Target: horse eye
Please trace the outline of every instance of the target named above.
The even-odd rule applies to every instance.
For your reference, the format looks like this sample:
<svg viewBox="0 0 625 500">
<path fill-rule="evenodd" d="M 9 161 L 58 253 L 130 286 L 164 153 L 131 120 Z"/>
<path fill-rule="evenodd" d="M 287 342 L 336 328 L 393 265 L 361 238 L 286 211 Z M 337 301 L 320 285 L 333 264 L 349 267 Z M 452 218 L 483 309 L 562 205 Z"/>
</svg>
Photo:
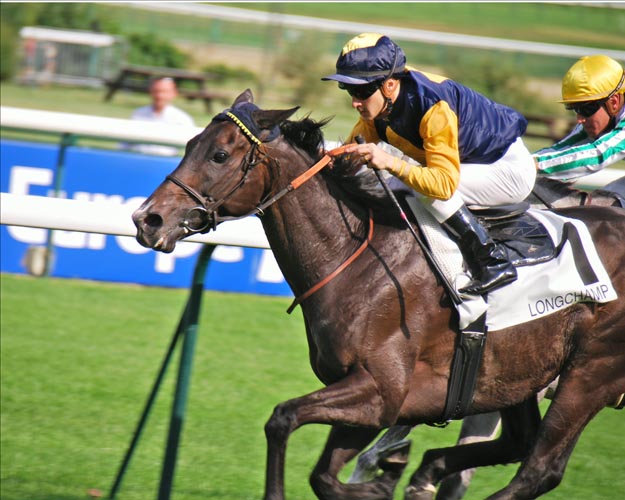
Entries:
<svg viewBox="0 0 625 500">
<path fill-rule="evenodd" d="M 217 163 L 223 163 L 227 160 L 229 156 L 226 152 L 222 151 L 218 151 L 214 154 L 213 158 L 213 162 L 214 161 Z"/>
</svg>

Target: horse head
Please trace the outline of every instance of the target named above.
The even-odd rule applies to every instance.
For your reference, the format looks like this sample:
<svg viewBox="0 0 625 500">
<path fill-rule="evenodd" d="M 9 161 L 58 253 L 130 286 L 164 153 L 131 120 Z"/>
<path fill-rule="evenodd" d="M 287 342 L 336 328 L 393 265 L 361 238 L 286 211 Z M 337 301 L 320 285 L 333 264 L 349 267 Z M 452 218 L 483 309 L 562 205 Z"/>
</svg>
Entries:
<svg viewBox="0 0 625 500">
<path fill-rule="evenodd" d="M 248 89 L 237 97 L 230 108 L 215 116 L 205 129 L 187 143 L 183 158 L 177 167 L 133 214 L 132 219 L 137 228 L 137 241 L 143 246 L 167 253 L 174 251 L 176 242 L 191 234 L 208 232 L 222 221 L 255 213 L 255 209 L 270 192 L 272 179 L 267 167 L 272 160 L 265 144 L 276 140 L 281 134 L 279 126 L 299 108 L 263 111 L 254 105 L 252 92 Z"/>
</svg>

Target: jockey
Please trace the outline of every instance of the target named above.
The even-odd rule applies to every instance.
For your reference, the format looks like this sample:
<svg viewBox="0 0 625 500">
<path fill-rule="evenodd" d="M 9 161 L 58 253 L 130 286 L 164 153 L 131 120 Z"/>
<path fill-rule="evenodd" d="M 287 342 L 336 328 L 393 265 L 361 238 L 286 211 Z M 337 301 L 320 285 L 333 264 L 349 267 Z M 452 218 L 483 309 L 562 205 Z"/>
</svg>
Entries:
<svg viewBox="0 0 625 500">
<path fill-rule="evenodd" d="M 584 56 L 574 64 L 565 75 L 562 82 L 562 102 L 568 110 L 576 112 L 577 124 L 570 134 L 550 147 L 542 149 L 534 153 L 539 175 L 565 181 L 571 180 L 600 170 L 609 165 L 625 158 L 625 72 L 618 62 L 604 55 Z"/>
<path fill-rule="evenodd" d="M 510 261 L 506 249 L 492 240 L 485 229 L 465 206 L 470 205 L 487 207 L 521 202 L 530 194 L 536 175 L 534 160 L 521 139 L 527 127 L 527 120 L 517 111 L 492 101 L 473 90 L 447 78 L 423 72 L 407 66 L 403 50 L 385 35 L 365 33 L 352 39 L 344 46 L 336 64 L 336 73 L 322 79 L 337 81 L 340 89 L 346 90 L 352 98 L 352 106 L 360 116 L 347 141 L 352 143 L 357 135 L 362 135 L 367 143 L 349 145 L 346 151 L 361 156 L 370 168 L 387 170 L 423 196 L 424 205 L 457 243 L 474 279 L 458 291 L 462 293 L 483 294 L 516 280 L 518 274 Z M 415 165 L 391 155 L 375 144 L 381 141 L 389 143 L 420 164 Z"/>
</svg>

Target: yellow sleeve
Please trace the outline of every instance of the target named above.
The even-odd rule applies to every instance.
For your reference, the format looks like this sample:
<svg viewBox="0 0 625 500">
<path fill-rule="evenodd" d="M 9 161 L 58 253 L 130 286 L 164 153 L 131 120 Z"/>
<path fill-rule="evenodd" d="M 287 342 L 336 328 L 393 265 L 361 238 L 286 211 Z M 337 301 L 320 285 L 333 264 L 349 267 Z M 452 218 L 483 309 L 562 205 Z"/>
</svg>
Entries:
<svg viewBox="0 0 625 500">
<path fill-rule="evenodd" d="M 358 135 L 362 135 L 367 143 L 372 143 L 377 144 L 380 140 L 378 133 L 373 122 L 369 122 L 359 119 L 359 120 L 354 127 L 347 140 L 346 143 L 351 143 L 355 142 L 355 137 Z"/>
<path fill-rule="evenodd" d="M 400 160 L 395 160 L 390 170 L 395 175 L 418 192 L 432 198 L 444 200 L 451 198 L 457 188 L 460 178 L 460 163 L 458 145 L 458 121 L 456 116 L 445 101 L 440 101 L 427 111 L 421 121 L 419 131 L 423 141 L 423 148 L 425 152 L 425 167 L 415 166 Z"/>
</svg>

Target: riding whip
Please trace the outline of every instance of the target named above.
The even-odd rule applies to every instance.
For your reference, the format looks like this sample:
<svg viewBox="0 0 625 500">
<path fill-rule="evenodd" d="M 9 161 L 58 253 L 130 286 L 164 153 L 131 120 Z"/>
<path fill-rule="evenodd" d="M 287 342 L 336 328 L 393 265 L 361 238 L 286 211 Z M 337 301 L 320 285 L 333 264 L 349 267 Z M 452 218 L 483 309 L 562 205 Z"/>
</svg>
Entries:
<svg viewBox="0 0 625 500">
<path fill-rule="evenodd" d="M 429 249 L 423 240 L 419 236 L 414 229 L 402 207 L 383 177 L 380 170 L 373 168 L 374 172 L 387 195 L 399 212 L 400 216 L 405 223 L 410 232 L 421 248 L 425 256 L 430 263 L 436 270 L 451 298 L 455 304 L 459 304 L 463 302 L 456 290 L 448 280 Z M 365 140 L 362 135 L 357 135 L 354 140 L 359 144 L 365 144 Z"/>
</svg>

